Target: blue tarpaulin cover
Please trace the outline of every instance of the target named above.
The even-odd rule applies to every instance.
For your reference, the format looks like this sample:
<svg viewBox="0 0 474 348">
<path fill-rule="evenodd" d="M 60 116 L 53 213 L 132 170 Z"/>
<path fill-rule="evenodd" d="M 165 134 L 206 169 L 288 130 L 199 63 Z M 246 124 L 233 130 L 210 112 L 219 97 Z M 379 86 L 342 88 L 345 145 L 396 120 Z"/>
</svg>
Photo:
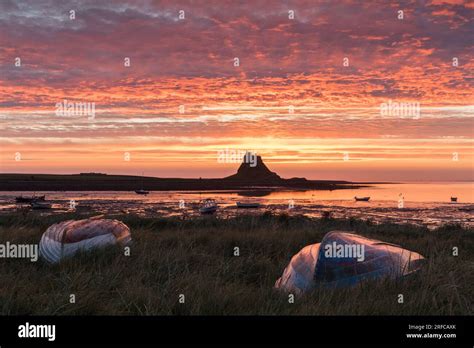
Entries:
<svg viewBox="0 0 474 348">
<path fill-rule="evenodd" d="M 304 248 L 292 258 L 289 264 L 285 269 L 281 278 L 277 280 L 274 287 L 298 293 L 310 290 L 317 286 L 333 288 L 351 286 L 365 280 L 387 278 L 396 279 L 410 274 L 419 270 L 424 259 L 422 255 L 393 244 L 383 242 L 378 240 L 370 239 L 351 233 L 340 231 L 331 231 L 325 235 L 321 243 L 309 245 Z"/>
</svg>

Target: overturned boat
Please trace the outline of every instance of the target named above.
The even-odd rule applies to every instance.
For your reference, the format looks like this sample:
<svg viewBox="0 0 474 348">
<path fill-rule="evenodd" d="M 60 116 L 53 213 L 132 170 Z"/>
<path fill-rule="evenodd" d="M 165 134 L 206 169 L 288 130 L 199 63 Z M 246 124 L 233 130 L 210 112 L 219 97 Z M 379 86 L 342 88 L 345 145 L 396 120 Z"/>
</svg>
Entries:
<svg viewBox="0 0 474 348">
<path fill-rule="evenodd" d="M 89 251 L 102 248 L 107 246 L 119 244 L 124 246 L 131 242 L 130 228 L 120 221 L 108 219 L 91 218 L 82 220 L 68 220 L 50 226 L 43 234 L 40 241 L 39 248 L 41 257 L 50 263 L 58 263 L 63 259 L 68 258 L 81 251 Z"/>
<path fill-rule="evenodd" d="M 370 200 L 370 197 L 358 197 L 356 196 L 354 197 L 355 201 L 366 201 L 366 202 Z"/>
<path fill-rule="evenodd" d="M 293 257 L 281 276 L 275 283 L 275 288 L 282 289 L 289 292 L 302 293 L 318 287 L 328 288 L 347 287 L 357 284 L 363 281 L 387 278 L 394 279 L 404 277 L 420 270 L 424 260 L 423 256 L 415 252 L 403 248 L 397 245 L 363 237 L 355 234 L 342 231 L 331 231 L 325 235 L 321 243 L 314 244 L 306 246 Z"/>
</svg>

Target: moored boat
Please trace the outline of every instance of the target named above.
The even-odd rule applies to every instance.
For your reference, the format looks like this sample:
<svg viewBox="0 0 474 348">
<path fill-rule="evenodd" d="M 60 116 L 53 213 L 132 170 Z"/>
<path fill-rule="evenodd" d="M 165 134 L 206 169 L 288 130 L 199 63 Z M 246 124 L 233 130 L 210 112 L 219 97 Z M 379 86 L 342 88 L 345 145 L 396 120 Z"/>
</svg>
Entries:
<svg viewBox="0 0 474 348">
<path fill-rule="evenodd" d="M 203 201 L 202 205 L 199 210 L 201 214 L 212 214 L 216 211 L 218 207 L 214 199 L 207 199 Z"/>
<path fill-rule="evenodd" d="M 260 203 L 256 202 L 236 202 L 237 208 L 258 208 L 260 207 Z"/>
<path fill-rule="evenodd" d="M 141 189 L 135 190 L 135 193 L 141 195 L 148 195 L 149 193 L 149 191 L 145 190 L 143 187 L 143 177 L 144 173 L 142 173 L 141 182 Z"/>
<path fill-rule="evenodd" d="M 37 209 L 51 209 L 52 207 L 53 206 L 49 203 L 42 201 L 34 201 L 29 204 L 31 204 L 31 208 L 36 210 Z"/>
<path fill-rule="evenodd" d="M 457 197 L 451 197 L 451 202 L 457 202 Z"/>
<path fill-rule="evenodd" d="M 354 197 L 355 201 L 369 201 L 370 199 L 370 197 L 358 197 L 356 196 Z"/>
</svg>

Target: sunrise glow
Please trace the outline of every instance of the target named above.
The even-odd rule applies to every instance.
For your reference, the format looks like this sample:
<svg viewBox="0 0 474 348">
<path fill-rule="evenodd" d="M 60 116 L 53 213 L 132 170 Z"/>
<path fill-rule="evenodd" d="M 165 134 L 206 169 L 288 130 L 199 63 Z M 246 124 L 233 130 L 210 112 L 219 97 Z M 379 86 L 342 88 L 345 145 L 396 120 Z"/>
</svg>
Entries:
<svg viewBox="0 0 474 348">
<path fill-rule="evenodd" d="M 420 7 L 415 1 L 398 6 L 391 4 L 375 6 L 358 2 L 316 4 L 312 1 L 275 2 L 270 9 L 262 2 L 239 4 L 232 1 L 213 7 L 213 2 L 131 1 L 119 6 L 84 1 L 75 11 L 75 19 L 70 19 L 70 5 L 48 6 L 33 2 L 27 6 L 8 2 L 0 4 L 0 101 L 1 135 L 0 170 L 9 173 L 73 173 L 93 171 L 115 174 L 142 174 L 161 177 L 221 177 L 235 172 L 237 165 L 217 163 L 217 151 L 224 149 L 256 150 L 271 168 L 284 177 L 305 177 L 314 179 L 377 180 L 473 180 L 474 63 L 472 56 L 474 31 L 469 22 L 474 10 L 471 2 L 431 1 Z M 56 104 L 65 102 L 95 103 L 95 115 L 58 115 Z M 381 104 L 390 103 L 420 103 L 419 115 L 381 114 Z M 398 18 L 400 8 L 404 11 L 403 21 Z"/>
</svg>

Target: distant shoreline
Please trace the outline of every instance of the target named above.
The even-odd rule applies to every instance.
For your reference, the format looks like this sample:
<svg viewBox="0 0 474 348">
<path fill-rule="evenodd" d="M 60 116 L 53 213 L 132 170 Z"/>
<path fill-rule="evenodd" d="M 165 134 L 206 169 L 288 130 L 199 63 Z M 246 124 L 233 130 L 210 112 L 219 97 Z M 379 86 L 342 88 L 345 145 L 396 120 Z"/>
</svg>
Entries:
<svg viewBox="0 0 474 348">
<path fill-rule="evenodd" d="M 193 191 L 216 190 L 270 190 L 275 191 L 292 189 L 293 190 L 328 190 L 355 189 L 383 183 L 379 182 L 361 183 L 337 180 L 309 180 L 302 178 L 283 179 L 269 182 L 262 181 L 218 179 L 210 179 L 200 178 L 196 179 L 176 178 L 162 178 L 122 175 L 109 175 L 97 173 L 90 174 L 0 174 L 0 191 L 131 191 L 142 189 L 153 191 Z"/>
</svg>

